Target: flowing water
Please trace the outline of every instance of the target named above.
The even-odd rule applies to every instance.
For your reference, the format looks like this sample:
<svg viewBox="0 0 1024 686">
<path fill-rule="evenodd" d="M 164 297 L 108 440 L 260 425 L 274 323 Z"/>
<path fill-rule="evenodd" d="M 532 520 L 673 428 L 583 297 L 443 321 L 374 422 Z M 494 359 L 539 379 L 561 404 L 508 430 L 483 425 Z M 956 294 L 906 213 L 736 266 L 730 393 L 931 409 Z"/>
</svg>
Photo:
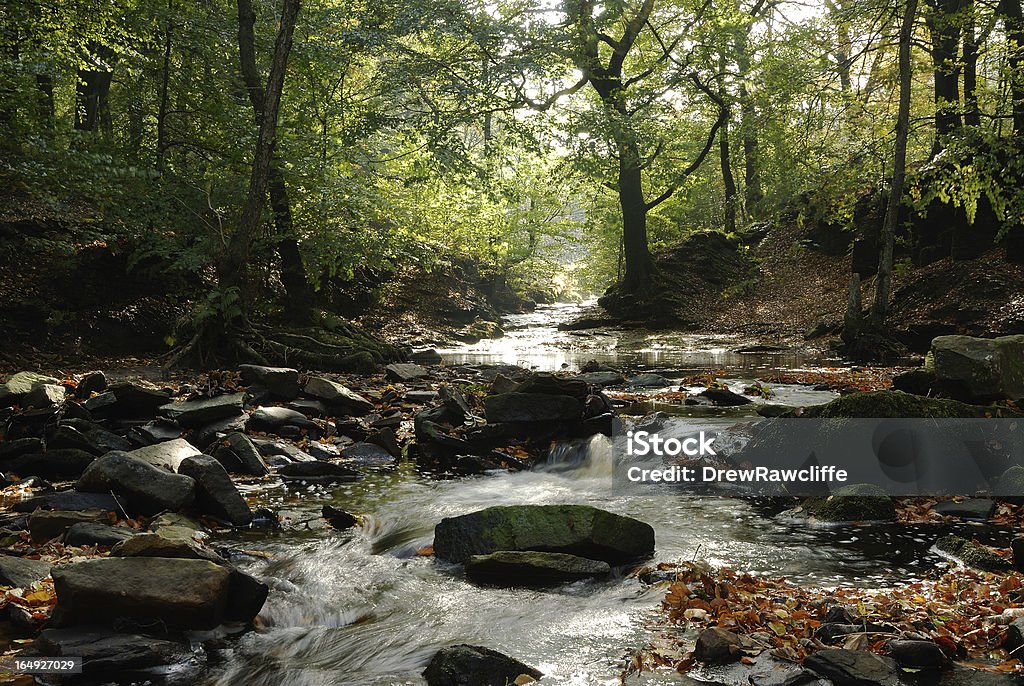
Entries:
<svg viewBox="0 0 1024 686">
<path fill-rule="evenodd" d="M 875 526 L 820 529 L 762 516 L 741 500 L 680 496 L 669 489 L 632 496 L 611 490 L 609 441 L 599 437 L 555 448 L 546 466 L 527 472 L 446 480 L 426 480 L 408 466 L 369 474 L 364 480 L 331 489 L 316 487 L 298 492 L 281 487 L 261 495 L 293 522 L 309 522 L 274 532 L 251 531 L 217 542 L 238 554 L 246 568 L 272 585 L 263 613 L 267 626 L 222 649 L 213 685 L 295 686 L 424 684 L 419 674 L 437 649 L 457 642 L 483 645 L 519 658 L 546 673 L 543 683 L 586 686 L 618 683 L 626 652 L 645 643 L 645 621 L 664 595 L 664 588 L 645 589 L 636 579 L 619 574 L 608 580 L 580 582 L 546 590 L 489 588 L 467 583 L 457 566 L 415 553 L 432 542 L 433 527 L 442 518 L 500 504 L 587 503 L 648 522 L 656 529 L 657 560 L 702 558 L 712 563 L 826 585 L 879 586 L 912 578 L 945 563 L 928 552 L 936 533 L 928 529 Z M 802 366 L 813 362 L 798 355 L 750 356 L 726 352 L 731 346 L 720 340 L 702 351 L 696 337 L 661 339 L 612 331 L 599 332 L 585 344 L 555 330 L 549 311 L 522 316 L 506 340 L 460 350 L 454 361 L 517 363 L 550 369 L 595 358 L 650 367 L 735 369 L 741 375 L 761 368 Z M 322 526 L 318 510 L 325 503 L 367 515 L 363 526 L 343 533 Z M 574 311 L 560 306 L 553 314 L 564 317 Z M 799 398 L 809 390 L 780 389 Z M 818 403 L 832 396 L 819 392 Z M 715 417 L 693 421 L 722 422 Z"/>
</svg>

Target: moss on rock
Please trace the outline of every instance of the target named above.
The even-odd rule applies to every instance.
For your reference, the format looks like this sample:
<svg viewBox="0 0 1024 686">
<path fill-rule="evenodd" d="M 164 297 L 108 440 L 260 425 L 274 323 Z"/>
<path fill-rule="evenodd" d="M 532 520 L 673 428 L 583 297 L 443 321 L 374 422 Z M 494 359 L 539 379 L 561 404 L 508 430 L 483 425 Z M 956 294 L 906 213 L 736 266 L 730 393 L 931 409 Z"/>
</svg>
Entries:
<svg viewBox="0 0 1024 686">
<path fill-rule="evenodd" d="M 826 522 L 861 521 L 871 521 L 875 520 L 892 521 L 896 516 L 895 506 L 889 495 L 880 487 L 869 484 L 852 484 L 838 489 L 833 495 L 826 498 L 816 498 L 805 501 L 804 508 L 813 514 L 818 520 Z"/>
<path fill-rule="evenodd" d="M 836 399 L 824 405 L 808 408 L 804 413 L 806 417 L 829 418 L 966 418 L 993 416 L 1019 416 L 1009 409 L 992 406 L 976 406 L 950 400 L 913 395 L 899 391 L 884 390 L 849 394 Z"/>
</svg>

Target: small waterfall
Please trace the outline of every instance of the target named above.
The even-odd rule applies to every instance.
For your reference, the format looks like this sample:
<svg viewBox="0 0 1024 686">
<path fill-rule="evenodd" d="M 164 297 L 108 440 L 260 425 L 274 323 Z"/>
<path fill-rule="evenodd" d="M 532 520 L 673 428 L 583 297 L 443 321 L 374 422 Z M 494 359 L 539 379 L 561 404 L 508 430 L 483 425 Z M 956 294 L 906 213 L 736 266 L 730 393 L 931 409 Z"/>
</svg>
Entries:
<svg viewBox="0 0 1024 686">
<path fill-rule="evenodd" d="M 571 472 L 572 478 L 588 478 L 611 477 L 613 473 L 614 459 L 611 439 L 603 434 L 597 434 L 587 438 L 558 442 L 550 448 L 543 470 L 555 472 Z"/>
</svg>

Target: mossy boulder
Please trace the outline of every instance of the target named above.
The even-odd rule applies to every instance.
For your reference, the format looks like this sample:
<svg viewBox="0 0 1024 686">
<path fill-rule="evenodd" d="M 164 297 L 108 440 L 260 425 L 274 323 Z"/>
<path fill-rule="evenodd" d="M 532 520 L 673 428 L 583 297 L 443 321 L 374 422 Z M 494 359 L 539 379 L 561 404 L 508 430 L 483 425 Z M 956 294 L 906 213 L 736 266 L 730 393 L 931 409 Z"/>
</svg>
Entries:
<svg viewBox="0 0 1024 686">
<path fill-rule="evenodd" d="M 486 555 L 499 551 L 530 551 L 559 552 L 614 564 L 622 564 L 649 556 L 653 553 L 655 541 L 653 528 L 644 522 L 586 505 L 521 505 L 517 506 L 496 506 L 465 515 L 443 519 L 435 528 L 434 551 L 439 559 L 462 563 L 474 555 Z"/>
<path fill-rule="evenodd" d="M 1008 571 L 1012 566 L 1010 561 L 997 555 L 984 546 L 955 535 L 947 535 L 937 541 L 935 546 L 937 550 L 953 558 L 965 566 L 984 571 Z"/>
<path fill-rule="evenodd" d="M 869 484 L 853 484 L 839 488 L 832 496 L 824 498 L 811 498 L 803 504 L 804 509 L 815 516 L 819 521 L 828 522 L 861 521 L 890 521 L 895 519 L 896 513 L 894 504 L 890 496 L 880 487 Z"/>
<path fill-rule="evenodd" d="M 1013 412 L 1004 408 L 975 406 L 952 400 L 925 397 L 892 390 L 877 391 L 854 393 L 840 397 L 824 405 L 808 408 L 802 416 L 818 418 L 973 418 L 989 416 L 1018 416 Z"/>
<path fill-rule="evenodd" d="M 955 335 L 936 337 L 932 343 L 935 374 L 944 388 L 964 399 L 982 401 L 1002 399 L 1018 400 L 1024 397 L 1024 335 L 1007 336 L 989 339 Z"/>
</svg>

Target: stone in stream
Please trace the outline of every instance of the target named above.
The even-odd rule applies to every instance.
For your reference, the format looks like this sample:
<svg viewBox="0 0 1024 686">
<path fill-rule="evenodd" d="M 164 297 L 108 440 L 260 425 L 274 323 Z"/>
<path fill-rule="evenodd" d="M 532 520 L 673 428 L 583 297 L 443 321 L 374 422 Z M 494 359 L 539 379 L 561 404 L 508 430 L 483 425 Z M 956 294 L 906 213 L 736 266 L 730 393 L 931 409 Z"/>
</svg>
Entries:
<svg viewBox="0 0 1024 686">
<path fill-rule="evenodd" d="M 1024 397 L 1024 335 L 1007 336 L 989 339 L 955 335 L 934 337 L 931 349 L 936 377 L 944 390 L 964 400 L 981 402 L 1002 399 L 1018 400 Z"/>
<path fill-rule="evenodd" d="M 986 521 L 992 514 L 996 505 L 995 501 L 987 498 L 977 498 L 961 501 L 945 501 L 937 503 L 931 509 L 941 515 L 957 517 L 964 520 L 975 521 Z"/>
<path fill-rule="evenodd" d="M 46 408 L 58 405 L 64 401 L 66 397 L 66 390 L 62 385 L 47 383 L 43 383 L 34 385 L 31 391 L 22 398 L 21 403 L 27 408 Z"/>
<path fill-rule="evenodd" d="M 701 632 L 697 639 L 694 651 L 694 659 L 710 664 L 721 664 L 738 661 L 742 656 L 743 642 L 740 636 L 733 632 L 719 627 L 710 627 Z"/>
<path fill-rule="evenodd" d="M 136 535 L 136 531 L 127 527 L 111 526 L 104 524 L 92 522 L 79 522 L 68 528 L 64 535 L 64 545 L 79 547 L 89 545 L 95 545 L 107 547 L 111 547 Z"/>
<path fill-rule="evenodd" d="M 193 445 L 184 439 L 176 439 L 136 449 L 127 453 L 133 458 L 144 462 L 150 465 L 172 472 L 177 472 L 179 465 L 185 458 L 201 454 Z"/>
<path fill-rule="evenodd" d="M 107 391 L 89 399 L 85 403 L 85 408 L 97 416 L 116 418 L 147 418 L 155 414 L 158 408 L 170 401 L 170 393 L 143 382 L 119 382 L 108 387 Z"/>
<path fill-rule="evenodd" d="M 108 383 L 106 376 L 103 371 L 94 371 L 86 374 L 79 380 L 75 390 L 75 397 L 83 400 L 87 399 L 94 393 L 100 393 L 107 389 Z"/>
<path fill-rule="evenodd" d="M 133 620 L 147 624 L 158 621 L 171 628 L 208 629 L 230 621 L 251 621 L 266 598 L 266 586 L 245 575 L 205 560 L 169 558 L 109 557 L 56 566 L 50 571 L 58 600 L 53 613 L 53 625 L 59 627 L 90 623 L 117 623 L 121 620 Z"/>
<path fill-rule="evenodd" d="M 12 508 L 15 512 L 32 512 L 37 509 L 46 510 L 65 510 L 69 511 L 100 510 L 108 512 L 119 512 L 119 507 L 113 497 L 106 493 L 83 493 L 71 490 L 43 494 L 15 503 Z"/>
<path fill-rule="evenodd" d="M 715 406 L 739 406 L 749 404 L 753 402 L 750 398 L 736 393 L 726 388 L 708 388 L 697 395 L 709 399 Z"/>
<path fill-rule="evenodd" d="M 34 437 L 28 437 L 12 440 L 6 440 L 0 443 L 0 460 L 7 460 L 15 458 L 25 454 L 34 453 L 43 451 L 44 447 L 41 439 Z"/>
<path fill-rule="evenodd" d="M 965 566 L 984 571 L 1000 572 L 1009 570 L 1012 566 L 1009 561 L 997 555 L 986 547 L 956 535 L 950 534 L 941 538 L 936 542 L 935 547 L 939 552 Z"/>
<path fill-rule="evenodd" d="M 583 382 L 591 386 L 606 386 L 619 385 L 625 383 L 625 379 L 620 373 L 613 371 L 596 371 L 577 375 L 575 379 Z"/>
<path fill-rule="evenodd" d="M 108 630 L 89 628 L 50 629 L 42 631 L 33 645 L 34 652 L 42 656 L 55 658 L 66 657 L 82 657 L 82 678 L 89 683 L 157 683 L 167 686 L 186 686 L 198 683 L 205 668 L 206 660 L 204 651 L 193 652 L 187 641 L 130 633 L 112 633 Z"/>
<path fill-rule="evenodd" d="M 305 393 L 320 400 L 331 409 L 352 416 L 363 416 L 374 410 L 373 403 L 339 383 L 322 377 L 310 377 L 304 388 Z"/>
<path fill-rule="evenodd" d="M 391 381 L 403 382 L 407 382 L 423 378 L 429 376 L 429 371 L 418 364 L 410 363 L 392 363 L 385 367 L 386 378 Z"/>
<path fill-rule="evenodd" d="M 646 373 L 629 378 L 627 382 L 628 386 L 633 387 L 648 388 L 673 386 L 674 384 L 672 380 L 658 374 Z"/>
<path fill-rule="evenodd" d="M 195 506 L 201 511 L 228 522 L 235 526 L 246 526 L 252 521 L 252 511 L 237 489 L 221 462 L 205 454 L 186 458 L 179 467 L 179 473 L 192 478 L 195 482 L 196 495 Z"/>
<path fill-rule="evenodd" d="M 182 428 L 169 420 L 158 418 L 143 425 L 131 427 L 126 435 L 135 446 L 146 446 L 176 439 L 182 436 Z"/>
<path fill-rule="evenodd" d="M 543 675 L 540 671 L 506 655 L 485 647 L 460 644 L 443 648 L 435 654 L 422 674 L 429 686 L 505 686 L 516 683 L 525 683 L 518 678 L 524 674 L 534 680 L 540 679 Z"/>
<path fill-rule="evenodd" d="M 250 438 L 262 456 L 266 457 L 279 456 L 286 458 L 285 462 L 305 462 L 317 460 L 313 456 L 293 445 L 287 442 L 270 439 L 255 437 Z"/>
<path fill-rule="evenodd" d="M 560 396 L 570 396 L 582 401 L 589 393 L 589 387 L 587 383 L 576 378 L 561 377 L 547 372 L 536 372 L 528 376 L 515 387 L 514 392 L 528 394 L 540 394 Z"/>
<path fill-rule="evenodd" d="M 271 472 L 259 450 L 248 436 L 240 432 L 235 432 L 224 437 L 211 455 L 229 472 L 259 476 L 263 476 Z"/>
<path fill-rule="evenodd" d="M 425 350 L 414 351 L 409 354 L 408 358 L 411 362 L 419 364 L 441 364 L 443 360 L 442 356 L 434 349 L 423 349 Z"/>
<path fill-rule="evenodd" d="M 804 510 L 812 513 L 819 521 L 828 522 L 871 521 L 891 521 L 896 519 L 896 509 L 891 497 L 881 487 L 870 484 L 851 484 L 839 488 L 830 496 L 825 498 L 817 497 L 808 499 L 803 505 Z"/>
<path fill-rule="evenodd" d="M 113 451 L 95 460 L 83 474 L 76 484 L 76 489 L 83 492 L 104 493 L 112 492 L 120 498 L 127 509 L 144 514 L 152 514 L 165 510 L 175 511 L 190 505 L 194 499 L 195 483 L 190 477 L 169 473 L 125 452 Z"/>
<path fill-rule="evenodd" d="M 300 412 L 280 407 L 259 407 L 248 417 L 247 428 L 258 431 L 265 431 L 279 434 L 288 427 L 294 427 L 318 432 L 320 427 Z"/>
<path fill-rule="evenodd" d="M 23 371 L 16 373 L 9 377 L 6 383 L 0 385 L 0 407 L 6 407 L 20 403 L 36 386 L 61 383 L 58 379 L 48 376 L 32 372 Z"/>
<path fill-rule="evenodd" d="M 404 398 L 408 403 L 421 404 L 431 402 L 437 398 L 438 396 L 437 392 L 432 390 L 410 390 L 405 393 Z"/>
<path fill-rule="evenodd" d="M 40 560 L 34 560 L 8 555 L 0 555 L 0 585 L 6 585 L 18 588 L 26 588 L 49 575 L 51 566 L 47 563 Z"/>
<path fill-rule="evenodd" d="M 327 483 L 338 483 L 354 481 L 362 477 L 360 473 L 337 464 L 321 461 L 312 462 L 294 462 L 278 468 L 277 473 L 286 480 L 305 481 Z"/>
<path fill-rule="evenodd" d="M 224 564 L 225 560 L 212 551 L 205 548 L 193 541 L 173 538 L 167 538 L 156 533 L 148 532 L 138 534 L 112 547 L 110 554 L 116 557 L 146 557 L 196 559 L 208 560 L 218 564 Z"/>
<path fill-rule="evenodd" d="M 473 555 L 465 561 L 465 571 L 468 578 L 476 582 L 514 586 L 545 586 L 605 576 L 611 572 L 610 566 L 604 562 L 562 553 L 527 551 L 500 551 L 485 555 Z"/>
<path fill-rule="evenodd" d="M 890 656 L 903 668 L 919 670 L 935 670 L 942 669 L 950 665 L 950 661 L 939 646 L 935 642 L 926 640 L 892 640 L 887 645 L 887 649 Z"/>
<path fill-rule="evenodd" d="M 582 403 L 575 397 L 564 395 L 552 395 L 537 393 L 521 393 L 515 392 L 487 396 L 484 401 L 485 414 L 489 423 L 516 423 L 561 422 L 580 420 L 582 415 Z"/>
<path fill-rule="evenodd" d="M 359 524 L 359 519 L 350 513 L 327 504 L 322 506 L 321 515 L 333 528 L 341 530 L 352 528 Z"/>
<path fill-rule="evenodd" d="M 838 418 L 965 418 L 993 416 L 998 417 L 1020 416 L 1012 411 L 992 406 L 975 406 L 952 400 L 926 397 L 890 390 L 850 393 L 823 405 L 805 408 L 803 417 Z"/>
<path fill-rule="evenodd" d="M 73 511 L 51 510 L 38 510 L 29 515 L 28 526 L 32 540 L 39 543 L 49 541 L 62 535 L 75 524 L 84 523 L 105 524 L 111 521 L 108 512 L 97 510 Z"/>
<path fill-rule="evenodd" d="M 865 651 L 838 649 L 824 649 L 811 654 L 804 660 L 804 666 L 819 675 L 831 680 L 838 686 L 899 686 L 898 667 L 893 659 Z"/>
<path fill-rule="evenodd" d="M 7 471 L 12 472 L 23 478 L 30 476 L 35 476 L 45 479 L 59 481 L 75 479 L 81 476 L 96 458 L 94 454 L 78 449 L 66 448 L 50 450 L 46 452 L 23 455 L 10 461 L 5 467 Z"/>
<path fill-rule="evenodd" d="M 439 559 L 462 563 L 474 555 L 484 555 L 503 550 L 561 552 L 615 564 L 623 564 L 652 555 L 655 543 L 653 527 L 643 522 L 585 505 L 520 505 L 516 506 L 497 506 L 460 516 L 442 519 L 435 529 L 434 550 Z"/>
<path fill-rule="evenodd" d="M 389 451 L 377 444 L 368 442 L 359 442 L 345 448 L 341 452 L 341 456 L 354 462 L 361 465 L 372 466 L 394 465 L 396 459 Z"/>
<path fill-rule="evenodd" d="M 242 414 L 245 397 L 244 393 L 235 393 L 206 398 L 169 403 L 159 408 L 160 413 L 164 416 L 175 421 L 183 427 L 197 427 L 219 420 L 236 416 Z"/>
<path fill-rule="evenodd" d="M 98 450 L 98 455 L 114 450 L 131 450 L 133 446 L 129 440 L 112 432 L 93 422 L 81 419 L 64 419 L 57 428 L 69 428 L 76 431 Z M 49 447 L 62 447 L 53 445 L 53 437 L 48 437 L 47 442 Z"/>
<path fill-rule="evenodd" d="M 299 375 L 296 369 L 280 367 L 271 367 L 256 365 L 244 364 L 239 366 L 242 382 L 247 385 L 260 385 L 267 389 L 271 395 L 282 400 L 291 400 L 297 397 L 299 390 Z"/>
</svg>

